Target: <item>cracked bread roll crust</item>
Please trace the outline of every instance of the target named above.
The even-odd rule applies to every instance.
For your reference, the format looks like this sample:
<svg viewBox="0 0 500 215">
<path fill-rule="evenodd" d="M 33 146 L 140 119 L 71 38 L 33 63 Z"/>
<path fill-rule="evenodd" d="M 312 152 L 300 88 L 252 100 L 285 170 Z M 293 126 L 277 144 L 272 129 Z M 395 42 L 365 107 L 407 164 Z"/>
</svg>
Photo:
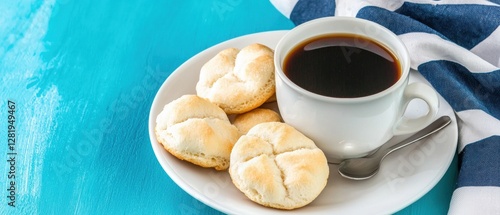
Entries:
<svg viewBox="0 0 500 215">
<path fill-rule="evenodd" d="M 246 112 L 256 108 L 263 104 L 275 93 L 274 66 L 273 56 L 274 54 L 273 50 L 266 46 L 259 44 L 252 44 L 240 50 L 233 48 L 226 49 L 220 52 L 201 67 L 199 79 L 196 86 L 197 95 L 207 99 L 221 107 L 227 114 L 238 114 Z"/>
<path fill-rule="evenodd" d="M 240 134 L 245 134 L 253 127 L 258 124 L 266 122 L 281 122 L 281 118 L 279 114 L 276 112 L 272 110 L 263 108 L 257 108 L 255 109 L 250 111 L 236 116 L 234 119 L 233 125 L 237 127 L 240 132 Z"/>
<path fill-rule="evenodd" d="M 228 168 L 231 149 L 239 137 L 238 129 L 231 124 L 225 112 L 216 105 L 207 100 L 194 95 L 185 95 L 165 105 L 163 110 L 157 117 L 155 131 L 158 142 L 162 144 L 167 151 L 179 159 L 184 160 L 203 167 L 212 167 L 218 170 L 224 170 Z"/>
<path fill-rule="evenodd" d="M 312 202 L 321 192 L 326 186 L 329 174 L 329 170 L 326 158 L 324 154 L 314 143 L 314 142 L 292 127 L 284 123 L 278 122 L 269 122 L 259 124 L 254 127 L 245 135 L 241 136 L 235 144 L 231 153 L 229 172 L 232 180 L 236 187 L 241 191 L 250 199 L 255 202 L 265 206 L 281 209 L 293 209 L 302 207 Z"/>
</svg>

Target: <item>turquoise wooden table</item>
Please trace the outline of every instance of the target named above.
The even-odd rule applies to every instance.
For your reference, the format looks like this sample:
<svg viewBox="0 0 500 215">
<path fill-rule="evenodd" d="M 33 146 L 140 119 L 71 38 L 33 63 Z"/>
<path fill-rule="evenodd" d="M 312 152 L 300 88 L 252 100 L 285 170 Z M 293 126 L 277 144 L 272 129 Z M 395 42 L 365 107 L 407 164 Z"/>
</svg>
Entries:
<svg viewBox="0 0 500 215">
<path fill-rule="evenodd" d="M 154 96 L 165 79 L 182 63 L 201 51 L 226 40 L 251 33 L 293 28 L 293 24 L 279 13 L 267 0 L 248 1 L 238 0 L 184 1 L 162 0 L 125 1 L 95 0 L 84 1 L 64 0 L 36 0 L 16 1 L 0 0 L 0 99 L 1 158 L 0 167 L 1 204 L 0 214 L 220 214 L 216 210 L 194 199 L 173 182 L 160 166 L 153 153 L 148 134 L 148 115 Z M 457 175 L 457 162 L 455 158 L 445 176 L 428 194 L 396 214 L 446 214 Z M 7 140 L 15 137 L 15 144 Z"/>
</svg>

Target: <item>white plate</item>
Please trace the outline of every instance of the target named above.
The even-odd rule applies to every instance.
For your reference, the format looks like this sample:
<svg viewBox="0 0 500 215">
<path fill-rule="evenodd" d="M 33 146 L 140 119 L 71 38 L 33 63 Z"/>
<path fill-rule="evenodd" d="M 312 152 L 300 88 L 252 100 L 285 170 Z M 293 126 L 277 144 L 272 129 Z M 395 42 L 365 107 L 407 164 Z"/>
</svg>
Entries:
<svg viewBox="0 0 500 215">
<path fill-rule="evenodd" d="M 302 208 L 290 211 L 283 211 L 264 207 L 252 202 L 233 185 L 226 170 L 221 172 L 210 169 L 205 169 L 177 159 L 164 150 L 155 137 L 154 130 L 156 117 L 167 103 L 185 94 L 195 94 L 195 88 L 201 66 L 221 50 L 231 47 L 242 48 L 247 45 L 258 42 L 273 48 L 286 31 L 272 31 L 242 36 L 216 45 L 196 55 L 183 64 L 168 77 L 159 90 L 152 104 L 149 119 L 149 133 L 154 152 L 159 162 L 165 171 L 175 183 L 192 196 L 204 203 L 222 212 L 232 214 L 277 214 L 282 213 L 297 214 L 390 214 L 402 209 L 417 200 L 434 187 L 446 172 L 454 156 L 456 148 L 458 132 L 455 116 L 449 104 L 441 98 L 439 116 L 444 115 L 450 116 L 454 122 L 442 131 L 426 140 L 424 144 L 408 147 L 390 155 L 385 159 L 382 167 L 377 175 L 369 180 L 361 181 L 354 181 L 342 178 L 337 172 L 337 166 L 331 164 L 329 181 L 323 192 L 310 204 Z M 407 112 L 407 116 L 418 115 L 426 111 L 426 107 L 416 101 L 411 103 L 411 108 Z M 417 71 L 412 71 L 410 75 L 410 81 L 427 82 Z"/>
</svg>

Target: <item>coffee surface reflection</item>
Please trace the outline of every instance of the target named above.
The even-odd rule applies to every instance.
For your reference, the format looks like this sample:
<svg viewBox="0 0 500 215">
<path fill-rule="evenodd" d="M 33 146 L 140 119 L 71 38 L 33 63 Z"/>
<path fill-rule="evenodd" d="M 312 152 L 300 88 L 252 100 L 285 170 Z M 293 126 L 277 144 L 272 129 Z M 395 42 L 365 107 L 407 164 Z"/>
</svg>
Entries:
<svg viewBox="0 0 500 215">
<path fill-rule="evenodd" d="M 389 49 L 375 41 L 362 36 L 351 34 L 328 34 L 308 39 L 300 43 L 292 49 L 284 59 L 283 68 L 285 75 L 293 82 L 302 88 L 311 92 L 329 97 L 346 98 L 353 98 L 367 96 L 380 92 L 388 88 L 398 81 L 401 75 L 401 67 L 399 61 Z"/>
</svg>

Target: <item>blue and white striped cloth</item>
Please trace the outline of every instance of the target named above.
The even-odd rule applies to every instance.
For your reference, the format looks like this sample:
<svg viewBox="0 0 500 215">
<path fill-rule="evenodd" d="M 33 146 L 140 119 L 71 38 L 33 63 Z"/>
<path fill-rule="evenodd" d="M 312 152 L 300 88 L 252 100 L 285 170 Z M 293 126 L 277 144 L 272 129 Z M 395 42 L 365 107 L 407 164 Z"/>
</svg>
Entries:
<svg viewBox="0 0 500 215">
<path fill-rule="evenodd" d="M 272 4 L 284 15 L 290 19 L 297 25 L 312 19 L 328 16 L 349 16 L 372 20 L 390 29 L 402 39 L 411 54 L 411 66 L 419 71 L 447 101 L 455 111 L 459 127 L 459 140 L 458 147 L 460 168 L 457 185 L 451 200 L 449 214 L 500 214 L 500 15 L 500 0 L 489 1 L 479 0 L 414 0 L 408 1 L 394 0 L 271 0 Z"/>
</svg>

